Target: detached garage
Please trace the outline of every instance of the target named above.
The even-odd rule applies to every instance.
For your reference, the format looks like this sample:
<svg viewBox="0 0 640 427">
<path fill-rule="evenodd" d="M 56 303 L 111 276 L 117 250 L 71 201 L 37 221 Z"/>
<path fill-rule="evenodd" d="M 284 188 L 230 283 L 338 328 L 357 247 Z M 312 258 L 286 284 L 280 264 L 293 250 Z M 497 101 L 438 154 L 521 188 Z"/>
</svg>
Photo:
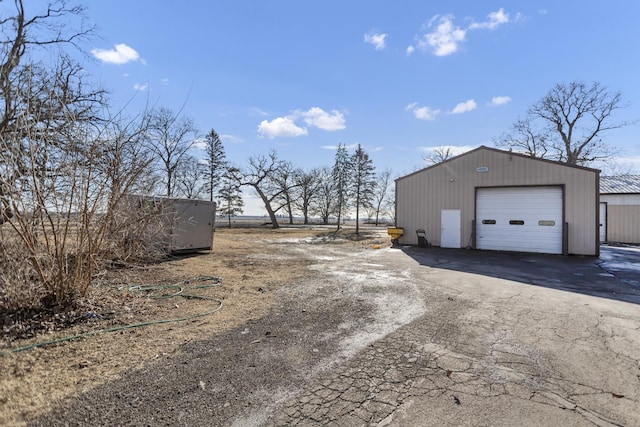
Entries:
<svg viewBox="0 0 640 427">
<path fill-rule="evenodd" d="M 600 183 L 600 241 L 633 244 L 640 244 L 640 175 L 623 175 L 619 176 L 602 176 Z"/>
<path fill-rule="evenodd" d="M 599 170 L 573 166 L 482 146 L 464 154 L 396 180 L 396 226 L 404 229 L 404 234 L 398 241 L 402 244 L 419 244 L 416 230 L 424 230 L 427 240 L 435 246 L 455 248 L 467 247 L 477 249 L 558 254 L 599 255 L 598 226 L 598 202 Z"/>
</svg>

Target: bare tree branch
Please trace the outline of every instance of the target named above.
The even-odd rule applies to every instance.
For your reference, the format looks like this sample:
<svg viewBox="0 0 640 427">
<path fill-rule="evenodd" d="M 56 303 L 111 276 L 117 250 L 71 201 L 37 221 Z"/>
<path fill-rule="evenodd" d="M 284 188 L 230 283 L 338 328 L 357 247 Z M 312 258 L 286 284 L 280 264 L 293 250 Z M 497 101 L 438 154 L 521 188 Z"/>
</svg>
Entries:
<svg viewBox="0 0 640 427">
<path fill-rule="evenodd" d="M 261 155 L 249 157 L 248 166 L 239 174 L 239 184 L 242 186 L 249 186 L 253 188 L 263 202 L 271 221 L 272 228 L 280 228 L 275 214 L 279 208 L 274 209 L 273 203 L 282 193 L 282 189 L 275 181 L 276 174 L 283 163 L 277 157 L 276 152 L 272 150 L 267 156 Z"/>
<path fill-rule="evenodd" d="M 610 92 L 598 82 L 588 85 L 583 82 L 571 82 L 566 84 L 561 83 L 557 84 L 539 101 L 530 108 L 529 113 L 532 117 L 542 119 L 559 138 L 549 140 L 549 148 L 554 150 L 557 159 L 572 165 L 588 164 L 596 160 L 606 159 L 608 155 L 605 144 L 600 137 L 603 132 L 625 126 L 625 122 L 611 122 L 612 116 L 617 110 L 623 108 L 621 92 Z"/>
</svg>

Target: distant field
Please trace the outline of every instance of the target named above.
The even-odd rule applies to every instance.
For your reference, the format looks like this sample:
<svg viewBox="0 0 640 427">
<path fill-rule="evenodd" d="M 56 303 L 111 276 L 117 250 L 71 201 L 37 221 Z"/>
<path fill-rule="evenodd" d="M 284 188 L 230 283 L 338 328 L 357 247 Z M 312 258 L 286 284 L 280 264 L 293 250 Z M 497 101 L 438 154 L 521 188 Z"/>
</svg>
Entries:
<svg viewBox="0 0 640 427">
<path fill-rule="evenodd" d="M 272 225 L 268 216 L 236 216 L 231 218 L 231 227 L 251 227 Z M 216 228 L 221 228 L 228 227 L 229 222 L 227 217 L 220 216 L 216 216 Z M 289 226 L 289 217 L 277 217 L 278 223 L 281 226 Z M 342 222 L 343 225 L 349 227 L 356 227 L 355 219 L 351 218 L 348 218 Z M 311 218 L 308 225 L 324 225 L 321 219 L 315 218 Z M 293 221 L 293 225 L 304 225 L 304 220 L 300 217 L 294 217 Z M 388 219 L 381 219 L 379 222 L 379 226 L 393 225 L 392 221 Z M 329 221 L 328 227 L 336 227 L 336 219 L 334 218 Z M 360 218 L 360 226 L 368 225 L 368 220 Z"/>
</svg>

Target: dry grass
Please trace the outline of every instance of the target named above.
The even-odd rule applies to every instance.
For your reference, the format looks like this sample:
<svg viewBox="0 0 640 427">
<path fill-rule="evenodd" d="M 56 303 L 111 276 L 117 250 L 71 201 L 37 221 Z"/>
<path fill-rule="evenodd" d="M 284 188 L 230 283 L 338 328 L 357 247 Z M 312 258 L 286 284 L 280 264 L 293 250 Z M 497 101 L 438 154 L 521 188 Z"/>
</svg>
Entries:
<svg viewBox="0 0 640 427">
<path fill-rule="evenodd" d="M 84 323 L 29 340 L 13 343 L 14 347 L 112 326 L 136 323 L 157 319 L 177 318 L 211 309 L 213 301 L 186 299 L 154 300 L 117 289 L 135 284 L 170 283 L 201 275 L 221 277 L 221 286 L 201 290 L 201 294 L 224 301 L 223 309 L 212 315 L 184 322 L 163 324 L 98 335 L 60 344 L 7 355 L 0 358 L 0 425 L 21 425 L 52 408 L 54 400 L 90 390 L 100 384 L 119 377 L 124 371 L 164 355 L 176 353 L 184 343 L 205 338 L 241 325 L 251 319 L 259 318 L 272 308 L 276 289 L 304 276 L 309 260 L 263 255 L 275 253 L 271 239 L 288 238 L 320 237 L 327 243 L 370 245 L 370 240 L 335 239 L 334 233 L 305 229 L 220 229 L 215 232 L 214 251 L 197 256 L 177 258 L 154 266 L 110 272 L 97 283 L 91 293 L 97 313 L 105 314 L 104 320 Z M 6 344 L 0 350 L 6 350 Z"/>
</svg>

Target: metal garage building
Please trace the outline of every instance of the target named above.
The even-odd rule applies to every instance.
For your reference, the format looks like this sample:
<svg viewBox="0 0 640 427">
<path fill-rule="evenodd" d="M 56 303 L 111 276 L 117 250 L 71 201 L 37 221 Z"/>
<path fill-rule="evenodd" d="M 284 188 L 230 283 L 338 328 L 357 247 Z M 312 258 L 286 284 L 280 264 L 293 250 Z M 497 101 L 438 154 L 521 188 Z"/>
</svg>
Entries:
<svg viewBox="0 0 640 427">
<path fill-rule="evenodd" d="M 599 255 L 599 227 L 598 208 L 599 170 L 573 166 L 482 146 L 474 150 L 396 180 L 396 226 L 404 229 L 404 235 L 397 241 L 402 244 L 419 244 L 416 229 L 424 230 L 428 241 L 435 246 L 559 254 Z"/>
<path fill-rule="evenodd" d="M 635 244 L 640 244 L 640 175 L 624 175 L 620 176 L 602 176 L 600 183 L 600 241 Z"/>
</svg>

